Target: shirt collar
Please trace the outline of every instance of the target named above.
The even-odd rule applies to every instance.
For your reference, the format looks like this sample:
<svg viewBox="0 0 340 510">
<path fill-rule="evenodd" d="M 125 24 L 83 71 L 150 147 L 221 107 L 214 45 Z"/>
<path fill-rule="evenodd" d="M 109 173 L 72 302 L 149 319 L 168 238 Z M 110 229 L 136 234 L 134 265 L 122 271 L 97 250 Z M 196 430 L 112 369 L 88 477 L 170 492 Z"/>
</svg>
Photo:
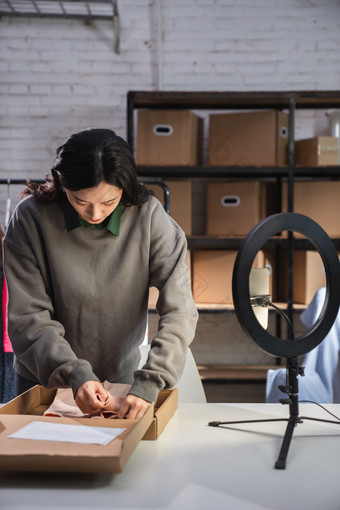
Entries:
<svg viewBox="0 0 340 510">
<path fill-rule="evenodd" d="M 68 200 L 64 200 L 66 201 L 61 202 L 61 206 L 64 215 L 66 228 L 68 232 L 73 230 L 81 226 L 88 228 L 92 226 L 98 229 L 106 229 L 110 231 L 114 236 L 119 236 L 121 215 L 124 207 L 122 203 L 120 202 L 110 215 L 102 222 L 99 224 L 93 225 L 80 218 L 76 210 L 72 206 Z"/>
</svg>

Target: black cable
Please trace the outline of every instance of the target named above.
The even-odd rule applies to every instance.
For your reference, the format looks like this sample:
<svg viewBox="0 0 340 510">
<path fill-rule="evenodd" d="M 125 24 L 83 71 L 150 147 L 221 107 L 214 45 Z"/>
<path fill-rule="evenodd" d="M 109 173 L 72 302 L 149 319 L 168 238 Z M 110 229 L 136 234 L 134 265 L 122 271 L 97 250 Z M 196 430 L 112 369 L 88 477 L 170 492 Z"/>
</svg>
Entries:
<svg viewBox="0 0 340 510">
<path fill-rule="evenodd" d="M 289 339 L 294 339 L 294 333 L 292 323 L 288 316 L 285 312 L 271 302 L 269 301 L 268 300 L 267 305 L 273 307 L 279 314 L 283 316 L 287 323 L 288 327 L 289 335 Z"/>
<path fill-rule="evenodd" d="M 267 306 L 271 306 L 273 308 L 286 320 L 288 328 L 288 333 L 289 339 L 294 340 L 294 332 L 292 323 L 290 319 L 286 313 L 281 309 L 277 306 L 273 304 L 269 299 L 268 301 L 266 301 Z M 288 387 L 288 368 L 286 365 L 286 387 Z"/>
<path fill-rule="evenodd" d="M 318 406 L 324 410 L 326 412 L 332 416 L 339 421 L 340 421 L 340 417 L 339 417 L 335 415 L 330 411 L 322 405 L 316 402 L 309 400 L 300 400 L 299 403 L 310 403 Z"/>
</svg>

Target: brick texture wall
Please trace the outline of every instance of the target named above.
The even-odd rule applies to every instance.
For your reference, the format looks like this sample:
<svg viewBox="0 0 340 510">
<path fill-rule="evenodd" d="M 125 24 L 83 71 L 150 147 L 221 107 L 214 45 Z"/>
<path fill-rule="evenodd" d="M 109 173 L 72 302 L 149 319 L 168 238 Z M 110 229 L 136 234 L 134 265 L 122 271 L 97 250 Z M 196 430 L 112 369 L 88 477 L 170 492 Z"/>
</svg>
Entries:
<svg viewBox="0 0 340 510">
<path fill-rule="evenodd" d="M 125 0 L 119 3 L 121 26 L 121 53 L 115 54 L 113 47 L 113 29 L 111 20 L 95 21 L 89 24 L 81 20 L 1 17 L 0 23 L 0 178 L 41 178 L 49 171 L 57 146 L 72 132 L 88 126 L 111 127 L 121 136 L 126 137 L 126 95 L 129 90 L 230 90 L 234 91 L 311 89 L 316 90 L 332 90 L 340 88 L 340 0 L 189 0 Z M 297 137 L 328 133 L 328 120 L 324 112 L 305 111 L 297 124 Z M 7 195 L 11 195 L 14 201 L 18 190 L 14 187 L 0 186 L 0 212 L 1 216 Z"/>
</svg>

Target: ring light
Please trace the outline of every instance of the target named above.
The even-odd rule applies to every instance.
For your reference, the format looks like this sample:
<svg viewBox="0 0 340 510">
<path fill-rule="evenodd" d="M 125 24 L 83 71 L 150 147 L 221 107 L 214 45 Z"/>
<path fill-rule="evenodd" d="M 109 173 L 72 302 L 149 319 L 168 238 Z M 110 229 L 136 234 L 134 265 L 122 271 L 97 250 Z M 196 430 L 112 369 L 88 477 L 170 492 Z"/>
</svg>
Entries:
<svg viewBox="0 0 340 510">
<path fill-rule="evenodd" d="M 248 234 L 243 241 L 236 258 L 233 271 L 232 288 L 235 311 L 241 326 L 262 349 L 273 356 L 291 358 L 302 355 L 312 350 L 323 340 L 330 330 L 338 313 L 340 300 L 340 266 L 338 256 L 333 243 L 324 230 L 314 221 L 308 217 L 297 213 L 280 213 L 268 217 L 259 222 Z M 326 295 L 322 310 L 319 317 L 315 323 L 306 333 L 294 339 L 284 339 L 274 336 L 264 329 L 258 321 L 252 309 L 249 290 L 249 276 L 255 256 L 269 238 L 285 230 L 296 231 L 309 239 L 321 256 L 324 265 L 326 277 Z"/>
<path fill-rule="evenodd" d="M 263 350 L 275 356 L 287 358 L 287 385 L 278 387 L 288 397 L 279 401 L 284 404 L 289 404 L 290 413 L 289 418 L 262 419 L 224 422 L 225 421 L 213 421 L 208 424 L 213 427 L 234 425 L 240 423 L 251 423 L 281 421 L 287 421 L 287 426 L 278 458 L 275 464 L 275 469 L 284 469 L 286 465 L 286 458 L 295 426 L 305 420 L 312 420 L 340 424 L 340 422 L 304 416 L 299 416 L 298 375 L 303 375 L 298 364 L 298 356 L 307 353 L 320 344 L 330 330 L 335 320 L 339 310 L 340 296 L 340 266 L 337 253 L 331 240 L 323 229 L 315 222 L 306 216 L 295 213 L 280 213 L 266 218 L 257 224 L 244 239 L 236 258 L 233 272 L 232 287 L 235 310 L 240 324 L 244 330 Z M 298 232 L 309 239 L 321 256 L 324 265 L 326 277 L 326 295 L 322 310 L 316 322 L 306 333 L 294 339 L 282 339 L 274 336 L 267 332 L 258 321 L 252 308 L 249 285 L 250 272 L 256 255 L 270 237 L 285 230 Z"/>
</svg>

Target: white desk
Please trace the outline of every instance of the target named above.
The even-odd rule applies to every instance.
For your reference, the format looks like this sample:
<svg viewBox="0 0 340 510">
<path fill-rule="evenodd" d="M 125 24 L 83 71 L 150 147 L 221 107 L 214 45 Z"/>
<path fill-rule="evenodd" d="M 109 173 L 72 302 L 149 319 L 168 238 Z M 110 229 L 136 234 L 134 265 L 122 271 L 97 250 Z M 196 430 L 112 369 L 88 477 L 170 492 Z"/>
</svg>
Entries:
<svg viewBox="0 0 340 510">
<path fill-rule="evenodd" d="M 286 422 L 249 424 L 243 426 L 243 430 L 208 427 L 207 422 L 214 420 L 252 419 L 288 416 L 288 407 L 277 404 L 182 404 L 158 441 L 142 441 L 128 462 L 123 473 L 115 475 L 96 475 L 8 474 L 0 476 L 0 510 L 77 510 L 97 509 L 202 510 L 275 510 L 340 510 L 340 425 L 325 424 L 308 420 L 296 427 L 287 458 L 286 470 L 275 470 L 274 466 L 286 427 Z M 316 406 L 304 403 L 300 407 L 300 415 L 333 419 Z M 340 404 L 326 406 L 340 417 Z"/>
</svg>

